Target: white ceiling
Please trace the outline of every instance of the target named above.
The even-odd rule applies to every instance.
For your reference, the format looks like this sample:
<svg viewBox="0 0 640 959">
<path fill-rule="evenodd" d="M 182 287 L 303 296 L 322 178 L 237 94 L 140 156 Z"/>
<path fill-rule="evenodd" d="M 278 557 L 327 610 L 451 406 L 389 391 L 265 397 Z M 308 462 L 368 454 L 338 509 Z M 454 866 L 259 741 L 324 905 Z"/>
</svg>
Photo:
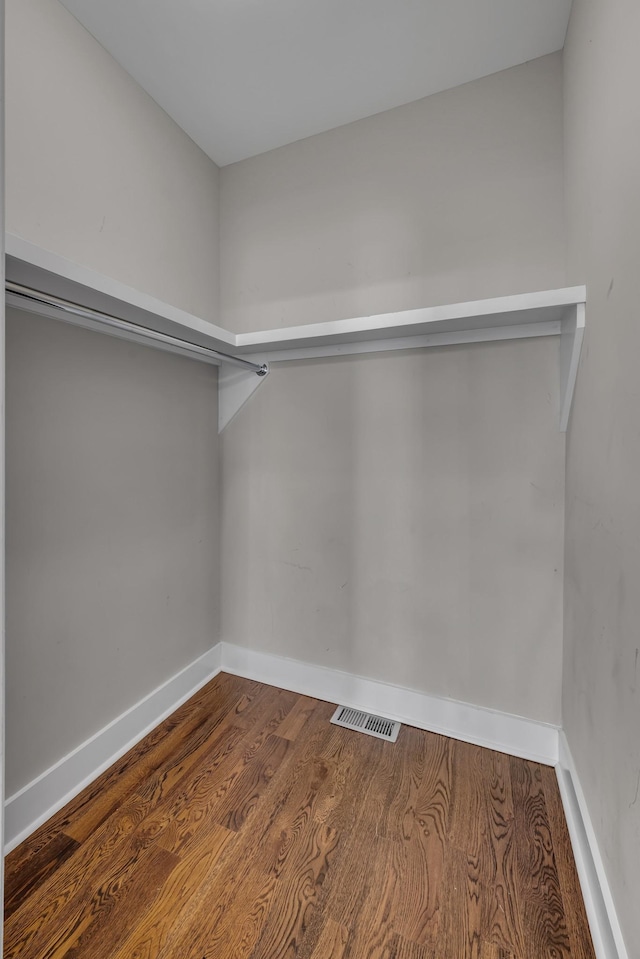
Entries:
<svg viewBox="0 0 640 959">
<path fill-rule="evenodd" d="M 61 0 L 64 5 L 216 163 L 224 165 L 458 85 L 562 48 L 572 0 Z"/>
</svg>

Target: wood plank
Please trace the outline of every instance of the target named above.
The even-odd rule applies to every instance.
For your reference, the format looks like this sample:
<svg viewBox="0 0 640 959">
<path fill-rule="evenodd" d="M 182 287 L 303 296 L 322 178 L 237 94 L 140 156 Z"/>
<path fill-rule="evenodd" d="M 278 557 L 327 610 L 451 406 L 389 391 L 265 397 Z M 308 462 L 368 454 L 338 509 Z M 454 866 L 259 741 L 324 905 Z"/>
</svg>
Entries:
<svg viewBox="0 0 640 959">
<path fill-rule="evenodd" d="M 260 750 L 271 729 L 275 728 L 288 711 L 277 690 L 263 687 L 263 695 L 256 698 L 239 719 L 237 713 L 233 716 L 234 726 L 219 728 L 202 755 L 196 768 L 188 770 L 189 775 L 182 776 L 162 800 L 153 816 L 148 817 L 147 830 L 157 837 L 161 845 L 169 851 L 179 853 L 195 841 L 196 834 L 203 829 L 199 841 L 206 841 L 207 831 L 218 821 L 214 814 L 247 768 L 252 768 L 253 760 Z M 151 793 L 156 799 L 160 795 L 156 788 L 146 791 L 147 799 Z"/>
<path fill-rule="evenodd" d="M 252 959 L 282 959 L 296 955 L 310 921 L 311 915 L 317 907 L 319 895 L 339 839 L 338 831 L 330 825 L 311 821 L 308 828 L 302 836 L 277 882 L 281 885 L 277 901 L 273 904 L 261 935 L 252 954 Z"/>
<path fill-rule="evenodd" d="M 116 815 L 111 817 L 108 831 L 101 830 L 79 849 L 20 905 L 5 923 L 5 956 L 10 957 L 14 955 L 27 956 L 32 943 L 41 934 L 46 937 L 49 931 L 53 931 L 68 908 L 73 908 L 78 901 L 83 901 L 88 878 L 99 872 L 109 870 L 113 862 L 120 868 L 120 848 L 123 844 L 131 857 L 131 836 L 144 817 L 142 805 L 138 806 L 134 801 L 129 801 Z M 136 854 L 140 854 L 141 849 L 139 845 Z"/>
<path fill-rule="evenodd" d="M 463 878 L 459 873 L 459 857 L 452 854 L 450 882 L 462 882 L 466 886 L 469 905 L 469 942 L 489 943 L 508 954 L 524 955 L 524 941 L 516 903 L 514 819 L 509 760 L 506 755 L 457 741 L 454 746 L 454 793 L 450 837 L 452 844 L 466 859 L 466 873 Z"/>
<path fill-rule="evenodd" d="M 440 926 L 445 856 L 448 841 L 452 788 L 452 741 L 440 736 L 432 738 L 432 754 L 417 797 L 412 826 L 408 839 L 402 841 L 401 847 L 404 863 L 402 870 L 403 880 L 397 891 L 394 923 L 396 930 L 405 938 L 420 945 L 436 937 Z"/>
<path fill-rule="evenodd" d="M 392 840 L 374 834 L 368 838 L 371 845 L 371 859 L 375 864 L 375 868 L 369 874 L 358 909 L 351 915 L 349 924 L 350 942 L 350 950 L 354 956 L 361 956 L 370 959 L 395 959 L 396 947 L 396 933 L 393 922 L 397 900 L 398 887 L 402 882 L 401 864 L 397 852 L 400 844 Z"/>
<path fill-rule="evenodd" d="M 5 899 L 4 910 L 5 918 L 11 916 L 23 901 L 51 875 L 58 869 L 63 862 L 79 848 L 78 842 L 62 832 L 58 832 L 51 837 L 45 846 L 37 846 L 19 861 L 7 857 L 5 861 Z"/>
<path fill-rule="evenodd" d="M 152 877 L 168 874 L 177 862 L 177 858 L 153 845 L 145 846 L 136 842 L 134 835 L 128 842 L 120 846 L 117 855 L 111 857 L 108 862 L 99 862 L 85 872 L 74 874 L 73 895 L 68 895 L 68 888 L 55 890 L 60 894 L 50 903 L 54 908 L 35 909 L 35 913 L 20 911 L 8 922 L 4 956 L 8 959 L 19 956 L 24 959 L 59 959 L 80 941 L 90 941 L 96 922 L 101 928 L 104 914 L 111 915 L 115 901 L 125 902 L 127 896 L 120 898 L 120 890 L 127 887 L 135 873 L 140 869 L 146 870 Z M 124 921 L 126 913 L 124 909 L 119 912 Z"/>
<path fill-rule="evenodd" d="M 92 959 L 110 959 L 119 942 L 125 937 L 128 929 L 137 923 L 139 917 L 153 901 L 167 878 L 176 867 L 179 861 L 176 857 L 157 847 L 151 847 L 140 860 L 135 870 L 116 876 L 110 883 L 102 885 L 96 892 L 91 901 L 76 912 L 76 921 L 68 927 L 59 926 L 58 938 L 55 946 L 40 954 L 45 959 L 79 959 L 83 956 L 91 955 Z M 118 922 L 113 921 L 117 914 Z"/>
<path fill-rule="evenodd" d="M 453 779 L 449 839 L 452 845 L 466 854 L 479 863 L 481 856 L 487 852 L 488 824 L 485 805 L 486 784 L 485 783 L 486 769 L 483 759 L 484 750 L 470 744 L 456 741 L 452 747 L 452 775 Z"/>
<path fill-rule="evenodd" d="M 553 851 L 553 843 L 539 765 L 512 757 L 510 761 L 515 820 L 516 861 L 518 880 L 517 895 L 527 953 L 536 959 L 562 959 L 570 956 L 570 946 L 564 906 Z"/>
<path fill-rule="evenodd" d="M 280 887 L 279 879 L 290 856 L 296 853 L 312 817 L 313 804 L 327 774 L 326 764 L 317 756 L 331 731 L 323 705 L 315 721 L 310 720 L 309 731 L 313 730 L 295 768 L 285 758 L 277 772 L 278 776 L 267 785 L 268 799 L 252 818 L 250 828 L 235 834 L 233 853 L 222 863 L 215 877 L 215 907 L 207 906 L 198 920 L 175 930 L 162 955 L 167 957 L 180 955 L 186 941 L 194 953 L 211 951 L 215 955 L 247 956 L 252 952 L 262 931 L 273 898 Z"/>
<path fill-rule="evenodd" d="M 27 934 L 32 937 L 40 926 L 49 924 L 64 908 L 67 901 L 81 895 L 81 891 L 92 876 L 113 861 L 119 862 L 121 856 L 128 857 L 131 843 L 140 849 L 157 840 L 166 829 L 171 828 L 172 842 L 165 842 L 166 851 L 175 852 L 188 841 L 201 825 L 211 823 L 206 813 L 215 805 L 217 797 L 230 787 L 241 771 L 240 759 L 247 763 L 264 739 L 265 729 L 282 716 L 280 707 L 273 708 L 279 697 L 264 691 L 259 713 L 255 717 L 257 728 L 254 737 L 242 739 L 242 731 L 234 728 L 219 731 L 218 736 L 225 744 L 219 743 L 207 764 L 200 769 L 188 789 L 180 789 L 180 782 L 164 798 L 164 807 L 156 809 L 152 801 L 158 792 L 153 785 L 155 778 L 150 781 L 144 797 L 137 795 L 130 797 L 50 879 L 42 885 L 10 919 L 5 930 L 10 941 L 22 941 Z"/>
<path fill-rule="evenodd" d="M 390 838 L 400 838 L 406 841 L 410 838 L 416 813 L 416 806 L 425 771 L 430 760 L 433 734 L 407 726 L 402 726 L 397 741 L 401 746 L 396 750 L 398 757 L 397 769 L 391 793 L 387 823 L 383 827 L 383 834 Z M 400 824 L 400 836 L 398 836 L 398 824 Z"/>
<path fill-rule="evenodd" d="M 211 815 L 216 806 L 219 797 L 232 786 L 243 768 L 243 756 L 250 733 L 241 728 L 234 726 L 220 731 L 219 740 L 214 743 L 190 778 L 182 779 L 159 801 L 151 804 L 149 797 L 155 798 L 158 794 L 152 782 L 145 793 L 144 801 L 147 811 L 143 822 L 140 827 L 140 833 L 152 837 L 165 849 L 179 855 L 194 842 L 198 831 L 203 830 L 202 840 L 214 823 Z"/>
<path fill-rule="evenodd" d="M 311 959 L 341 959 L 345 956 L 349 937 L 348 931 L 346 927 L 337 923 L 330 919 L 327 919 L 323 926 L 320 936 L 311 956 Z"/>
<path fill-rule="evenodd" d="M 594 949 L 567 826 L 564 814 L 555 770 L 551 767 L 540 766 L 540 770 L 552 839 L 554 856 L 565 910 L 565 914 L 570 940 L 570 948 L 572 959 L 595 959 Z"/>
<path fill-rule="evenodd" d="M 253 859 L 241 853 L 242 836 L 229 830 L 223 830 L 233 838 L 229 846 L 229 856 L 223 851 L 200 881 L 188 908 L 177 917 L 153 957 L 180 956 L 185 948 L 189 954 L 199 954 L 213 951 L 214 955 L 248 955 L 258 934 L 276 884 L 275 877 L 268 877 L 253 868 Z M 194 852 L 200 847 L 194 846 Z M 215 826 L 221 830 L 225 827 Z"/>
<path fill-rule="evenodd" d="M 393 943 L 395 951 L 393 954 L 395 959 L 443 959 L 442 955 L 436 955 L 435 946 L 431 943 L 419 945 L 403 938 L 403 937 L 396 933 Z M 450 955 L 454 959 L 453 954 Z"/>
<path fill-rule="evenodd" d="M 265 701 L 254 718 L 258 720 L 255 735 L 242 741 L 234 727 L 226 731 L 226 742 L 214 746 L 211 761 L 194 778 L 190 789 L 179 791 L 180 782 L 176 782 L 164 798 L 166 806 L 155 809 L 159 790 L 153 785 L 164 773 L 158 772 L 145 790 L 146 797 L 135 796 L 121 808 L 115 822 L 113 816 L 66 866 L 57 872 L 48 888 L 44 887 L 28 903 L 28 910 L 18 912 L 8 927 L 9 941 L 18 943 L 39 942 L 39 930 L 55 917 L 57 923 L 66 928 L 69 912 L 68 900 L 84 902 L 95 875 L 107 867 L 126 870 L 134 867 L 139 851 L 156 842 L 169 825 L 175 835 L 178 824 L 182 826 L 179 839 L 181 845 L 204 823 L 208 826 L 212 821 L 205 814 L 215 803 L 218 795 L 232 784 L 264 740 L 265 730 L 274 726 L 286 715 L 287 709 L 279 692 L 263 690 L 262 697 Z M 176 847 L 175 836 L 173 844 L 164 843 L 167 852 L 174 852 Z M 225 730 L 217 733 L 219 740 L 225 739 Z M 228 746 L 236 741 L 236 752 Z M 289 697 L 289 707 L 294 701 Z M 188 816 L 180 816 L 187 810 Z"/>
<path fill-rule="evenodd" d="M 225 720 L 229 708 L 226 703 L 216 707 L 212 713 L 200 706 L 174 728 L 152 749 L 145 749 L 144 741 L 136 747 L 134 756 L 129 758 L 126 765 L 116 777 L 112 777 L 98 795 L 92 797 L 79 815 L 75 815 L 68 828 L 69 834 L 80 843 L 88 838 L 102 822 L 106 821 L 125 798 L 135 793 L 147 797 L 151 805 L 157 802 L 163 792 L 167 792 L 188 768 L 197 762 L 200 756 L 210 749 L 211 738 L 217 727 Z M 235 711 L 246 704 L 246 697 L 242 694 L 234 703 Z"/>
<path fill-rule="evenodd" d="M 246 817 L 239 832 L 229 832 L 234 838 L 229 850 L 223 850 L 208 874 L 201 879 L 197 893 L 187 911 L 174 919 L 172 927 L 160 943 L 156 942 L 155 956 L 182 956 L 185 945 L 196 952 L 209 949 L 218 955 L 246 956 L 251 951 L 259 934 L 272 896 L 277 887 L 276 874 L 268 867 L 272 861 L 273 842 L 267 838 L 270 829 L 278 830 L 278 815 L 300 813 L 299 796 L 288 802 L 291 791 L 309 789 L 309 759 L 314 755 L 317 745 L 325 739 L 328 733 L 326 718 L 319 716 L 312 726 L 317 733 L 307 740 L 304 751 L 298 757 L 299 766 L 305 770 L 306 776 L 292 775 L 281 767 L 286 764 L 290 743 L 270 735 L 257 753 L 252 747 L 244 751 L 242 759 L 249 755 L 255 768 L 274 747 L 285 752 L 282 760 L 262 783 L 261 788 L 270 799 L 257 807 L 250 821 L 250 829 L 242 830 Z M 238 786 L 233 800 L 226 796 L 227 804 L 233 806 L 244 789 Z M 202 844 L 205 833 L 201 829 L 197 835 L 196 849 Z M 279 784 L 276 773 L 281 777 Z"/>
<path fill-rule="evenodd" d="M 254 848 L 255 862 L 266 873 L 279 877 L 290 855 L 306 829 L 324 795 L 334 771 L 324 751 L 331 733 L 321 721 L 316 728 L 315 735 L 310 737 L 300 757 L 292 756 L 288 765 L 283 769 L 270 794 L 269 816 L 256 815 L 251 824 L 251 831 L 255 838 Z"/>
<path fill-rule="evenodd" d="M 32 855 L 36 855 L 42 847 L 46 846 L 59 831 L 80 830 L 80 821 L 85 810 L 93 810 L 94 805 L 100 810 L 106 805 L 105 797 L 112 794 L 113 800 L 104 818 L 113 811 L 134 791 L 137 784 L 144 781 L 150 766 L 139 765 L 141 758 L 155 754 L 170 755 L 173 746 L 182 736 L 179 727 L 185 722 L 194 724 L 198 722 L 197 711 L 181 712 L 179 717 L 174 714 L 142 740 L 98 777 L 49 820 L 36 830 L 28 839 L 9 854 L 6 861 L 17 869 Z M 102 813 L 92 811 L 90 815 L 96 817 Z M 188 736 L 188 728 L 183 733 Z"/>
<path fill-rule="evenodd" d="M 362 831 L 361 825 L 366 819 L 370 791 L 376 777 L 362 774 L 374 769 L 373 760 L 376 740 L 345 729 L 333 727 L 334 731 L 324 753 L 330 772 L 318 795 L 313 816 L 315 822 L 326 824 L 336 831 L 338 838 L 337 854 L 334 867 L 324 883 L 318 913 L 333 918 L 338 924 L 347 926 L 352 913 L 357 910 L 366 881 L 371 850 L 370 838 L 372 827 Z M 321 933 L 322 922 L 317 918 L 310 926 L 310 935 L 314 946 Z M 359 798 L 354 803 L 354 794 Z"/>
<path fill-rule="evenodd" d="M 478 860 L 452 847 L 447 858 L 443 887 L 443 911 L 440 941 L 446 942 L 451 955 L 465 956 L 471 959 L 485 959 L 486 951 L 483 935 L 485 931 L 484 916 L 484 901 L 485 889 L 481 881 Z"/>
<path fill-rule="evenodd" d="M 276 735 L 270 735 L 250 762 L 246 766 L 233 785 L 216 805 L 215 816 L 217 822 L 229 829 L 238 832 L 244 825 L 278 767 L 283 761 L 291 745 L 289 740 L 283 739 Z"/>
<path fill-rule="evenodd" d="M 170 935 L 178 925 L 187 926 L 196 912 L 200 896 L 213 885 L 212 877 L 219 872 L 221 855 L 226 846 L 233 843 L 237 837 L 229 831 L 218 825 L 208 833 L 207 842 L 198 845 L 180 858 L 179 864 L 172 872 L 160 893 L 141 919 L 127 930 L 127 935 L 109 959 L 156 959 L 166 944 Z"/>
<path fill-rule="evenodd" d="M 433 748 L 437 748 L 438 736 L 403 725 L 395 744 L 373 739 L 371 762 L 375 764 L 376 775 L 370 784 L 367 807 L 375 822 L 376 834 L 388 838 L 397 838 L 398 820 L 402 820 L 404 835 L 408 839 L 414 827 L 417 802 L 429 755 Z"/>
<path fill-rule="evenodd" d="M 336 847 L 332 854 L 328 869 L 306 918 L 305 937 L 296 944 L 297 952 L 296 959 L 308 959 L 320 941 L 325 922 L 329 917 L 339 925 L 344 925 L 341 916 L 350 915 L 349 903 L 352 892 L 357 896 L 365 858 L 365 847 L 358 825 L 364 816 L 368 805 L 368 791 L 375 778 L 362 773 L 372 768 L 370 762 L 376 745 L 375 740 L 345 729 L 331 726 L 331 730 L 320 759 L 326 766 L 326 773 L 313 800 L 308 828 L 314 828 L 314 824 L 323 825 L 333 830 L 337 838 Z M 289 847 L 283 865 L 277 864 L 281 872 L 300 841 L 299 836 Z M 358 803 L 353 802 L 354 787 L 358 794 Z M 356 847 L 356 858 L 351 852 Z"/>
<path fill-rule="evenodd" d="M 346 826 L 345 819 L 352 822 L 356 815 L 352 802 L 346 802 L 347 798 L 359 792 L 358 805 L 363 807 L 365 794 L 372 777 L 362 775 L 362 766 L 373 759 L 373 739 L 338 727 L 331 727 L 331 735 L 327 742 L 323 757 L 327 763 L 330 773 L 320 791 L 314 810 L 313 819 L 318 822 L 333 822 L 340 827 Z"/>
<path fill-rule="evenodd" d="M 283 738 L 293 741 L 297 740 L 303 731 L 305 726 L 315 711 L 318 705 L 318 700 L 303 696 L 299 696 L 297 701 L 289 713 L 285 718 L 278 728 L 278 735 Z"/>
<path fill-rule="evenodd" d="M 8 858 L 6 959 L 277 959 L 570 959 L 594 959 L 554 772 L 502 754 L 405 727 L 394 745 L 328 723 L 335 706 L 263 685 L 221 675 L 173 715 L 136 748 L 94 784 Z"/>
<path fill-rule="evenodd" d="M 121 805 L 151 773 L 155 760 L 160 768 L 163 758 L 170 756 L 175 743 L 188 736 L 190 729 L 200 721 L 200 708 L 206 703 L 208 709 L 219 708 L 228 715 L 228 710 L 240 711 L 259 694 L 264 695 L 265 686 L 233 676 L 219 674 L 103 773 L 7 856 L 5 862 L 6 868 L 20 870 L 32 855 L 36 855 L 60 831 L 73 830 L 78 841 L 83 841 L 99 823 L 101 815 L 105 819 Z M 86 822 L 87 828 L 82 827 L 83 813 L 86 809 L 91 811 Z"/>
<path fill-rule="evenodd" d="M 446 945 L 447 955 L 454 957 L 460 956 L 469 959 L 515 959 L 516 955 L 524 959 L 528 956 L 528 952 L 513 953 L 502 945 L 485 937 L 487 933 L 487 914 L 491 913 L 494 896 L 481 879 L 478 870 L 472 866 L 466 854 L 453 847 L 448 854 L 445 870 L 443 913 L 443 922 L 437 942 Z"/>
<path fill-rule="evenodd" d="M 525 955 L 525 938 L 521 918 L 517 907 L 518 903 L 516 868 L 515 818 L 512 793 L 510 760 L 508 756 L 489 750 L 482 750 L 480 758 L 483 787 L 483 807 L 488 825 L 486 836 L 488 843 L 487 855 L 480 860 L 484 911 L 483 936 L 506 954 Z"/>
</svg>

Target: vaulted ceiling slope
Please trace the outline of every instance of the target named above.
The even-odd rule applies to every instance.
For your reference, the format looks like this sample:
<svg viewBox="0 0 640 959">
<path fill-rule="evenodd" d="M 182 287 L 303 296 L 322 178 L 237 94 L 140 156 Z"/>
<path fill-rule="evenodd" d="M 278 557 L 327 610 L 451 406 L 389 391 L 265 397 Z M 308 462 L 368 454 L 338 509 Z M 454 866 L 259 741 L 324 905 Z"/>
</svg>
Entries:
<svg viewBox="0 0 640 959">
<path fill-rule="evenodd" d="M 178 0 L 62 0 L 63 4 L 217 164 L 224 165 L 461 84 L 558 50 L 563 46 L 572 0 Z"/>
</svg>

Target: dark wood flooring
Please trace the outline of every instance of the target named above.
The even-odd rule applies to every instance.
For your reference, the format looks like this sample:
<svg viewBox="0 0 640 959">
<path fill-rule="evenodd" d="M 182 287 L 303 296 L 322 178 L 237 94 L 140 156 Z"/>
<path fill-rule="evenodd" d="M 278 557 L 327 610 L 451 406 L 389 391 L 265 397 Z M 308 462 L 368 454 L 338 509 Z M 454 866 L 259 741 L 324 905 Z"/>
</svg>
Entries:
<svg viewBox="0 0 640 959">
<path fill-rule="evenodd" d="M 593 951 L 553 769 L 404 726 L 395 745 L 329 725 L 333 705 L 223 674 L 216 678 L 6 858 L 5 959 L 357 959 L 593 959 Z"/>
</svg>

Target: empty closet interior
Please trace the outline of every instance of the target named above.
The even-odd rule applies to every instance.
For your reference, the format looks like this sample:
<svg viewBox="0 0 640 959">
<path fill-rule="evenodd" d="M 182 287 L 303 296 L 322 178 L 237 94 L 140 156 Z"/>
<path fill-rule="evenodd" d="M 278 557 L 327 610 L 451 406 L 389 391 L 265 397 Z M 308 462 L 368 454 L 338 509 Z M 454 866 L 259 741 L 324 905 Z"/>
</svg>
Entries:
<svg viewBox="0 0 640 959">
<path fill-rule="evenodd" d="M 6 99 L 6 704 L 5 846 L 10 850 L 219 670 L 365 711 L 556 767 L 598 959 L 638 944 L 640 708 L 636 687 L 637 535 L 634 483 L 638 458 L 635 373 L 638 327 L 632 320 L 637 289 L 637 134 L 623 120 L 632 59 L 612 48 L 610 32 L 633 35 L 623 3 L 574 0 L 565 48 L 387 111 L 218 167 L 57 0 L 7 0 Z"/>
</svg>

